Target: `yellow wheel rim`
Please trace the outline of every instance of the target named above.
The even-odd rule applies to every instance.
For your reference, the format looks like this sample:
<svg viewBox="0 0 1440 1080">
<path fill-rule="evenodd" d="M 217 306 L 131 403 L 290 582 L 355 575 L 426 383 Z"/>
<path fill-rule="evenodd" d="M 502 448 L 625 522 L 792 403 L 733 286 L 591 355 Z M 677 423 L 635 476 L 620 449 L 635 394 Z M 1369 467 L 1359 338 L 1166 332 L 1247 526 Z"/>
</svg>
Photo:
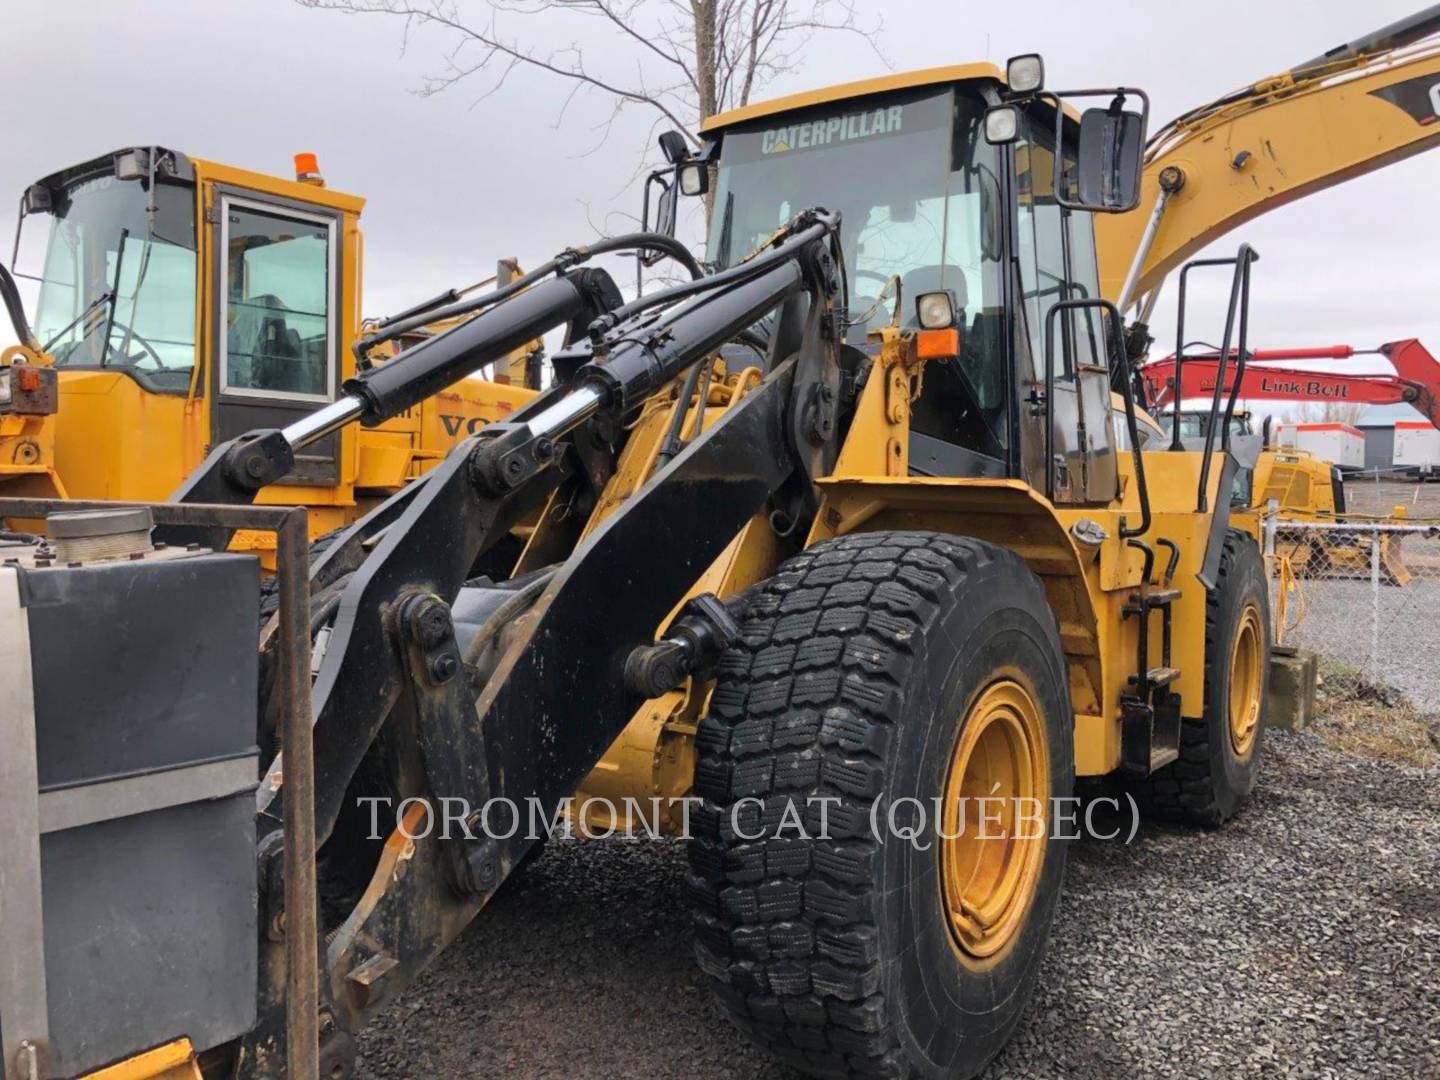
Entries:
<svg viewBox="0 0 1440 1080">
<path fill-rule="evenodd" d="M 1043 715 L 1030 689 L 1008 676 L 989 685 L 972 704 L 957 736 L 946 782 L 938 845 L 943 898 L 954 945 L 962 961 L 976 967 L 993 960 L 1014 938 L 1025 917 L 1039 879 L 1049 828 L 1049 766 Z"/>
<path fill-rule="evenodd" d="M 1253 747 L 1259 726 L 1264 655 L 1263 626 L 1258 606 L 1249 602 L 1242 611 L 1232 650 L 1229 685 L 1228 718 L 1232 746 L 1237 755 L 1245 757 Z"/>
</svg>

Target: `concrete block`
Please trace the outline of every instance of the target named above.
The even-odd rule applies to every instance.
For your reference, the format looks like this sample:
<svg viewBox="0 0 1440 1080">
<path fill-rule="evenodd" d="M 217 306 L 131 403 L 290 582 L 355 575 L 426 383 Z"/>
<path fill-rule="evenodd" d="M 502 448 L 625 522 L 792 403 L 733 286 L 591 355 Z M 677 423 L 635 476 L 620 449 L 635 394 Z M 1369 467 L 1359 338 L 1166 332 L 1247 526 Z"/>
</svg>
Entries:
<svg viewBox="0 0 1440 1080">
<path fill-rule="evenodd" d="M 1277 645 L 1270 650 L 1270 677 L 1266 723 L 1271 727 L 1293 732 L 1303 730 L 1315 718 L 1318 677 L 1318 659 L 1315 653 Z"/>
</svg>

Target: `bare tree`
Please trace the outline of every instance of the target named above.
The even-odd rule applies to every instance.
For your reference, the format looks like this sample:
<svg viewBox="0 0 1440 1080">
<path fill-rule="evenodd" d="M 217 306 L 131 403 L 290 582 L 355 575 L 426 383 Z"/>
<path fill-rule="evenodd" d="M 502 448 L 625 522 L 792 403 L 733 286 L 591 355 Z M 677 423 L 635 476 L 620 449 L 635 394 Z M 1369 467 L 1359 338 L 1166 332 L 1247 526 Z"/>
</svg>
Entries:
<svg viewBox="0 0 1440 1080">
<path fill-rule="evenodd" d="M 438 30 L 452 40 L 439 70 L 426 77 L 421 93 L 438 94 L 464 83 L 482 83 L 481 100 L 496 92 L 516 70 L 528 69 L 548 74 L 571 86 L 557 114 L 557 123 L 577 94 L 594 93 L 608 100 L 611 111 L 601 130 L 601 143 L 620 114 L 638 106 L 651 112 L 651 134 L 661 124 L 679 129 L 695 144 L 700 123 L 714 114 L 749 104 L 753 94 L 778 74 L 798 66 L 809 43 L 818 33 L 835 32 L 860 36 L 883 62 L 875 42 L 881 20 L 862 24 L 854 0 L 470 0 L 298 0 L 304 6 L 347 13 L 387 15 L 403 22 L 403 46 L 418 29 Z M 556 19 L 569 16 L 602 28 L 616 47 L 582 49 L 576 40 L 558 46 L 537 44 L 555 40 Z"/>
<path fill-rule="evenodd" d="M 1363 403 L 1332 401 L 1302 403 L 1297 410 L 1298 420 L 1304 423 L 1341 423 L 1355 425 L 1369 406 Z"/>
</svg>

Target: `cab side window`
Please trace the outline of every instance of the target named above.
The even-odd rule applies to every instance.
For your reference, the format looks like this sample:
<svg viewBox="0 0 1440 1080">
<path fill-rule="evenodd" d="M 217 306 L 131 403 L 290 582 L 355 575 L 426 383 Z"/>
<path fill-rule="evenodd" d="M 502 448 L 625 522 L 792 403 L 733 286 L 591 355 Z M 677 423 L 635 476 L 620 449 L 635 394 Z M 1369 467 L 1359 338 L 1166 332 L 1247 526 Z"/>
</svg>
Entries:
<svg viewBox="0 0 1440 1080">
<path fill-rule="evenodd" d="M 1043 381 L 1048 313 L 1061 300 L 1096 298 L 1100 295 L 1091 213 L 1065 210 L 1055 200 L 1055 185 L 1058 177 L 1053 125 L 1047 119 L 1032 116 L 1015 150 L 1018 191 L 1018 234 L 1024 318 L 1034 380 Z M 1077 365 L 1104 364 L 1103 323 L 1097 309 L 1081 309 L 1068 315 L 1056 315 L 1050 330 L 1056 379 L 1073 378 Z M 1067 177 L 1073 166 L 1074 148 L 1067 145 L 1062 160 Z"/>
<path fill-rule="evenodd" d="M 332 268 L 333 223 L 303 218 L 227 203 L 225 237 L 224 391 L 327 401 L 331 392 L 334 349 L 332 318 L 335 302 Z"/>
<path fill-rule="evenodd" d="M 1098 274 L 1098 264 L 1094 239 L 1093 216 L 1090 212 L 1072 211 L 1067 214 L 1069 235 L 1071 279 L 1071 297 L 1078 299 L 1093 299 L 1101 296 Z M 1080 363 L 1106 366 L 1104 320 L 1099 309 L 1090 307 L 1081 309 L 1074 313 L 1076 355 Z"/>
</svg>

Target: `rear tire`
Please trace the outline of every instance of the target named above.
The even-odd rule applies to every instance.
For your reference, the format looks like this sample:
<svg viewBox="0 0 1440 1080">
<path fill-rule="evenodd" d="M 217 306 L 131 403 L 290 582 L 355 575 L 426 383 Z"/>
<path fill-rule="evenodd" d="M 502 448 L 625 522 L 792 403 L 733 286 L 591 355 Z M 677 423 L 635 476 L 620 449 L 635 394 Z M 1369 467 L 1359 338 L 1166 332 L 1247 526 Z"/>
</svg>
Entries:
<svg viewBox="0 0 1440 1080">
<path fill-rule="evenodd" d="M 279 608 L 279 584 L 277 575 L 271 574 L 262 577 L 260 582 L 259 625 L 262 629 Z M 320 535 L 310 542 L 308 550 L 308 566 L 312 566 L 350 526 L 343 526 Z"/>
<path fill-rule="evenodd" d="M 757 591 L 743 622 L 742 642 L 722 660 L 709 712 L 699 728 L 695 790 L 703 800 L 690 846 L 698 962 L 737 1024 L 755 1040 L 810 1075 L 967 1077 L 979 1072 L 1008 1041 L 1033 992 L 1063 878 L 1065 847 L 1048 826 L 1051 800 L 1072 795 L 1073 733 L 1066 665 L 1042 584 L 1014 553 L 979 541 L 937 533 L 866 533 L 823 543 L 791 560 Z M 934 799 L 952 807 L 986 772 L 993 757 L 996 777 L 1028 781 L 1043 819 L 1026 833 L 1034 839 L 944 841 L 934 835 Z M 925 832 L 913 845 L 885 832 L 890 810 L 902 825 L 922 824 L 911 798 L 926 806 Z M 789 806 L 804 820 L 804 835 L 783 823 Z M 871 807 L 878 801 L 883 844 L 872 834 Z M 810 797 L 825 798 L 829 839 L 822 838 L 820 807 Z"/>
<path fill-rule="evenodd" d="M 1225 538 L 1216 585 L 1207 596 L 1205 654 L 1205 706 L 1203 718 L 1182 720 L 1179 760 L 1129 787 L 1144 811 L 1156 817 L 1214 829 L 1233 817 L 1248 799 L 1257 779 L 1263 746 L 1269 679 L 1269 644 L 1272 639 L 1268 591 L 1261 556 L 1253 538 L 1239 530 L 1230 530 Z"/>
</svg>

